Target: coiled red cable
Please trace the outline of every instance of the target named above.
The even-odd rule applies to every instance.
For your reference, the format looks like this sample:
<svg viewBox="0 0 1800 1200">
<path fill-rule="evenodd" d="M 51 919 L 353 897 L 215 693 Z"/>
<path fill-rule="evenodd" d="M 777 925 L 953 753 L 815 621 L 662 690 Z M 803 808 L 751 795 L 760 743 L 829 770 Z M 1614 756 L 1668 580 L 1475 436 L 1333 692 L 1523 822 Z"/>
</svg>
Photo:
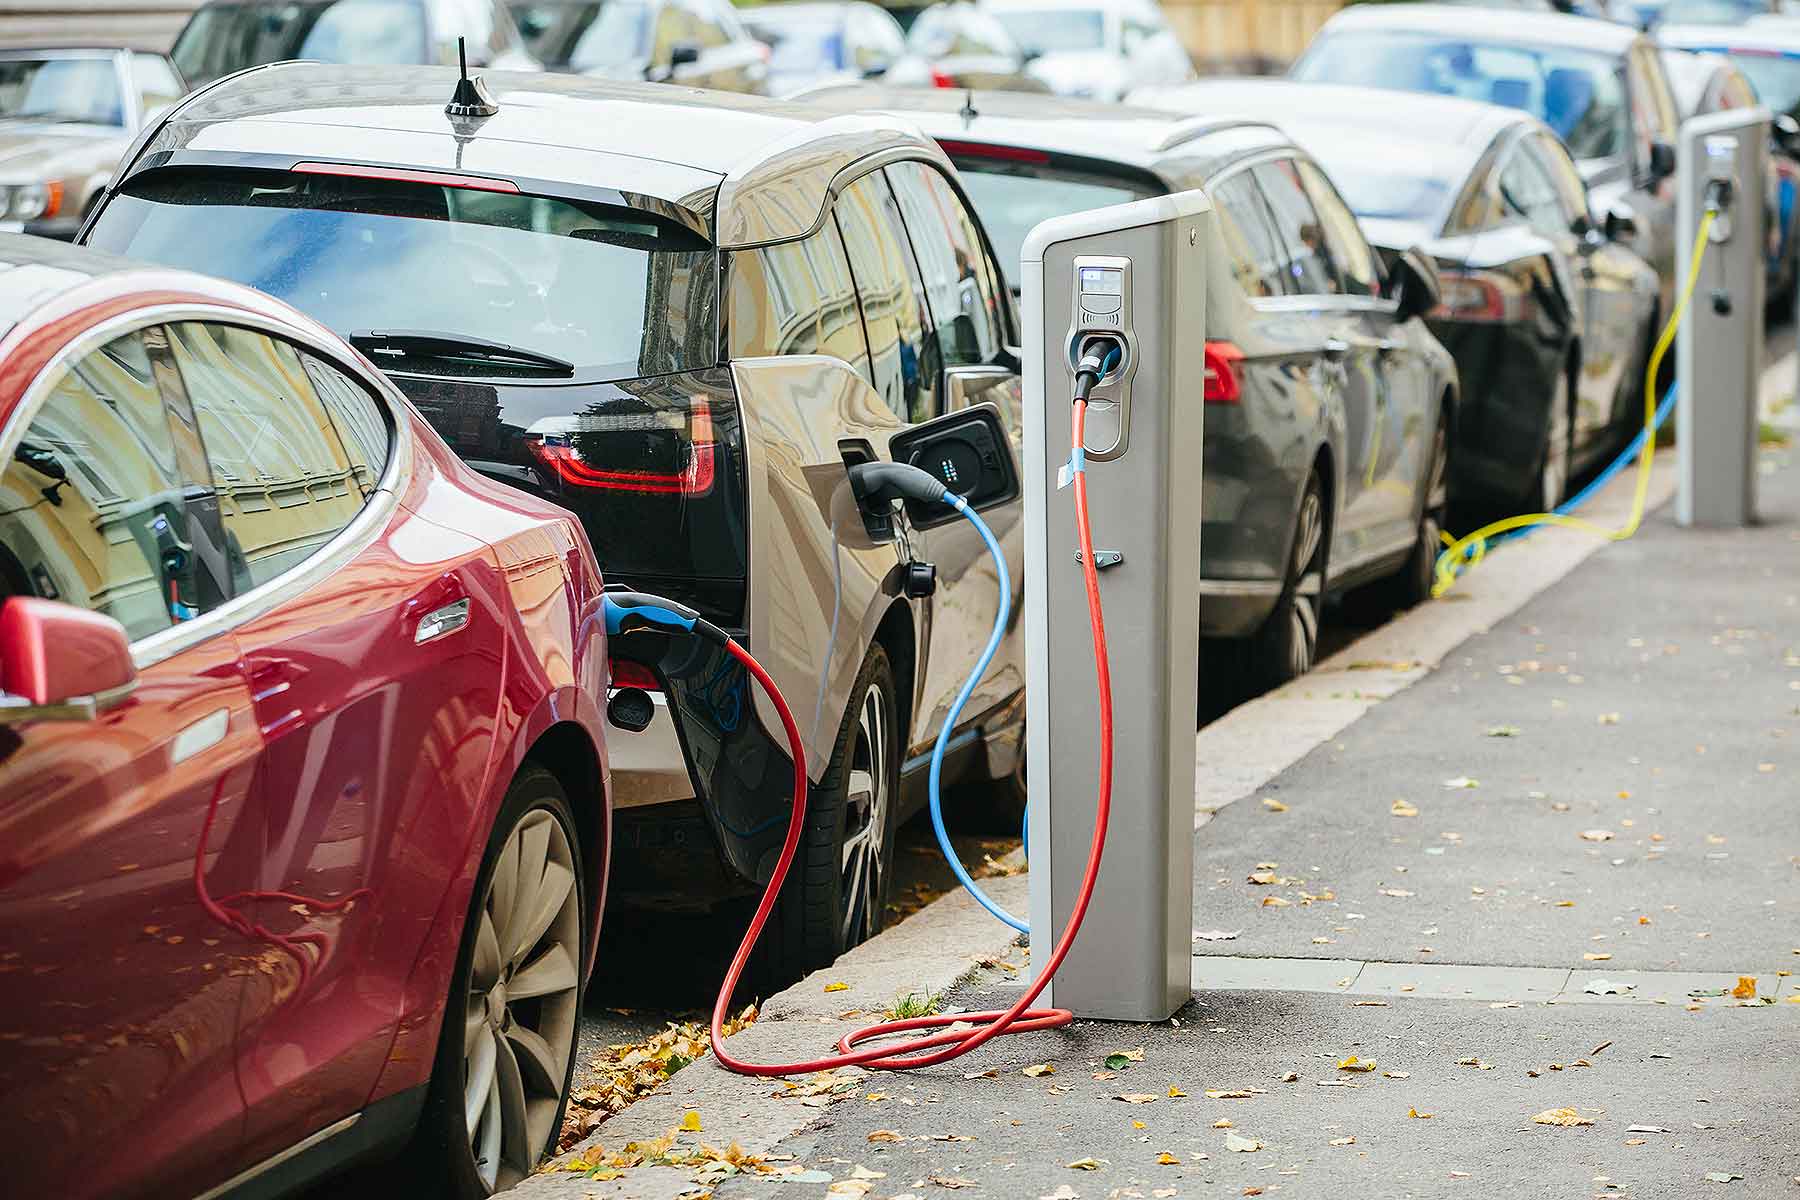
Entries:
<svg viewBox="0 0 1800 1200">
<path fill-rule="evenodd" d="M 744 937 L 730 965 L 713 1009 L 710 1032 L 712 1051 L 722 1066 L 737 1073 L 760 1076 L 783 1076 L 855 1066 L 896 1070 L 929 1066 L 956 1058 L 1003 1034 L 1058 1028 L 1072 1022 L 1073 1014 L 1066 1009 L 1030 1007 L 1047 986 L 1070 949 L 1084 919 L 1100 870 L 1110 812 L 1113 770 L 1113 706 L 1107 645 L 1089 517 L 1085 467 L 1074 470 L 1074 506 L 1093 642 L 1099 710 L 1100 766 L 1094 832 L 1082 881 L 1066 926 L 1032 985 L 1007 1009 L 896 1020 L 864 1027 L 843 1036 L 838 1053 L 806 1062 L 758 1065 L 727 1054 L 723 1026 L 741 975 L 768 919 L 798 848 L 804 825 L 808 781 L 800 732 L 790 709 L 764 668 L 734 640 L 726 648 L 757 680 L 778 710 L 789 743 L 795 773 L 793 811 L 782 851 Z M 1072 459 L 1079 464 L 1084 440 L 1086 401 L 1077 398 L 1072 411 Z M 971 1027 L 858 1049 L 860 1043 L 920 1029 L 941 1028 L 963 1024 Z"/>
</svg>

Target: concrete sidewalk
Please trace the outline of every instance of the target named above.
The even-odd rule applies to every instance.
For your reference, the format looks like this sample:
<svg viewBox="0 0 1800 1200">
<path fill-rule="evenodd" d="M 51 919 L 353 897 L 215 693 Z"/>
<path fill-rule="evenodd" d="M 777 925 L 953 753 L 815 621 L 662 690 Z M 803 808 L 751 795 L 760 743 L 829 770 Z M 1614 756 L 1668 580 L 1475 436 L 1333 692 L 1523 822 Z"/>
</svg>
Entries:
<svg viewBox="0 0 1800 1200">
<path fill-rule="evenodd" d="M 1081 1022 L 1069 1030 L 999 1040 L 966 1059 L 915 1073 L 782 1084 L 735 1079 L 703 1060 L 599 1132 L 608 1147 L 662 1132 L 692 1108 L 705 1130 L 676 1144 L 740 1142 L 785 1175 L 640 1168 L 612 1181 L 559 1172 L 528 1181 L 528 1192 L 588 1196 L 804 1197 L 1002 1197 L 1373 1196 L 1800 1195 L 1800 1002 L 1790 972 L 1800 967 L 1800 473 L 1777 451 L 1764 456 L 1761 527 L 1745 531 L 1686 532 L 1658 511 L 1635 540 L 1596 551 L 1577 536 L 1549 532 L 1495 556 L 1448 601 L 1419 610 L 1302 680 L 1215 723 L 1196 742 L 1204 779 L 1197 817 L 1194 1001 L 1171 1023 L 1152 1027 Z M 978 957 L 996 960 L 946 996 L 948 1006 L 997 1007 L 1018 994 L 1024 959 L 999 924 L 952 896 L 779 997 L 732 1048 L 758 1059 L 821 1053 L 907 982 L 956 979 Z M 1567 1107 L 1578 1126 L 1536 1124 L 1533 1115 Z M 997 881 L 1004 902 L 1022 902 L 1023 879 Z M 1753 975 L 1755 1002 L 1720 994 Z M 1378 1064 L 1369 1073 L 1338 1069 L 1351 1056 Z M 1595 518 L 1616 520 L 1616 488 Z"/>
</svg>

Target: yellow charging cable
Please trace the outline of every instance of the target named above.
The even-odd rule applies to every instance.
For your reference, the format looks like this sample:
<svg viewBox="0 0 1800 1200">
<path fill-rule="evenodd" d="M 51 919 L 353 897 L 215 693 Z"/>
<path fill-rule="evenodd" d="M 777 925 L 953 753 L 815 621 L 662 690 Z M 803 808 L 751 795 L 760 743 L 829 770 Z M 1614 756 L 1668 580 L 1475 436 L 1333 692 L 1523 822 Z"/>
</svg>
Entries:
<svg viewBox="0 0 1800 1200">
<path fill-rule="evenodd" d="M 1477 565 L 1485 556 L 1488 539 L 1510 531 L 1537 525 L 1555 525 L 1589 532 L 1616 542 L 1632 537 L 1641 524 L 1647 501 L 1655 444 L 1656 380 L 1661 362 L 1671 345 L 1691 299 L 1709 240 L 1709 232 L 1717 210 L 1709 205 L 1700 222 L 1685 281 L 1672 314 L 1658 338 L 1648 362 L 1644 386 L 1645 404 L 1645 435 L 1639 455 L 1637 480 L 1631 513 L 1625 525 L 1615 530 L 1575 517 L 1557 513 L 1538 513 L 1502 518 L 1458 539 L 1442 534 L 1447 547 L 1435 563 L 1432 596 L 1438 598 L 1454 586 L 1459 576 L 1458 564 Z"/>
</svg>

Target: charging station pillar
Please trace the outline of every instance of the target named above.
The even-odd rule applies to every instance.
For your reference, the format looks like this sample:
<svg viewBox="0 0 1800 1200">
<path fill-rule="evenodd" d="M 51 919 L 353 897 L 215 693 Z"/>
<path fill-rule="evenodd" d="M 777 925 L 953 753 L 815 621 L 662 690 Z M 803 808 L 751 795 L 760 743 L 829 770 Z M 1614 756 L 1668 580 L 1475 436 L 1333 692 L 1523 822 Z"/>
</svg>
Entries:
<svg viewBox="0 0 1800 1200">
<path fill-rule="evenodd" d="M 1709 192 L 1721 181 L 1730 181 L 1731 202 L 1715 220 L 1689 312 L 1677 334 L 1676 365 L 1680 391 L 1677 413 L 1678 472 L 1677 519 L 1682 526 L 1742 526 L 1755 520 L 1756 469 L 1767 252 L 1766 177 L 1771 116 L 1765 108 L 1731 110 L 1697 117 L 1683 124 L 1678 148 L 1677 285 L 1683 282 Z"/>
<path fill-rule="evenodd" d="M 1126 346 L 1125 359 L 1093 388 L 1084 437 L 1091 527 L 1108 641 L 1115 712 L 1113 803 L 1103 867 L 1081 931 L 1043 1000 L 1087 1017 L 1149 1022 L 1167 1018 L 1190 997 L 1205 306 L 1205 266 L 1213 216 L 1205 194 L 1193 191 L 1047 220 L 1030 232 L 1023 246 L 1028 782 L 1030 801 L 1030 919 L 1034 970 L 1041 970 L 1071 913 L 1093 837 L 1099 754 L 1093 649 L 1071 490 L 1058 485 L 1069 454 L 1074 365 L 1085 333 L 1113 334 Z"/>
</svg>

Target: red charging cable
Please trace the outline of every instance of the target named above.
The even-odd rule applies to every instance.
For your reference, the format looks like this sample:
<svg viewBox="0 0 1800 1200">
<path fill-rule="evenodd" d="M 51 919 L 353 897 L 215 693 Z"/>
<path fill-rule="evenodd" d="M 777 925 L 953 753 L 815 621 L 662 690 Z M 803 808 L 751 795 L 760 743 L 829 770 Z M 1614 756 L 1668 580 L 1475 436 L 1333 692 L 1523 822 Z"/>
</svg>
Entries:
<svg viewBox="0 0 1800 1200">
<path fill-rule="evenodd" d="M 1071 1023 L 1074 1015 L 1066 1009 L 1029 1007 L 1047 986 L 1072 946 L 1094 891 L 1101 863 L 1110 812 L 1112 784 L 1113 709 L 1107 646 L 1089 518 L 1085 467 L 1074 470 L 1074 505 L 1094 648 L 1100 729 L 1100 772 L 1094 831 L 1084 874 L 1069 921 L 1035 981 L 1010 1008 L 890 1021 L 857 1029 L 839 1040 L 839 1054 L 803 1062 L 780 1064 L 752 1064 L 726 1053 L 723 1026 L 739 980 L 769 916 L 798 848 L 804 824 L 808 781 L 800 732 L 788 705 L 763 667 L 734 640 L 726 649 L 756 678 L 780 714 L 794 763 L 794 796 L 792 816 L 782 851 L 751 922 L 729 968 L 713 1010 L 710 1033 L 712 1051 L 723 1066 L 742 1075 L 779 1076 L 858 1066 L 874 1069 L 908 1069 L 934 1065 L 960 1056 L 1001 1035 L 1057 1028 Z M 917 1029 L 939 1028 L 964 1024 L 973 1027 L 859 1049 L 857 1044 Z M 1077 398 L 1072 415 L 1072 461 L 1081 462 L 1087 401 Z"/>
</svg>

